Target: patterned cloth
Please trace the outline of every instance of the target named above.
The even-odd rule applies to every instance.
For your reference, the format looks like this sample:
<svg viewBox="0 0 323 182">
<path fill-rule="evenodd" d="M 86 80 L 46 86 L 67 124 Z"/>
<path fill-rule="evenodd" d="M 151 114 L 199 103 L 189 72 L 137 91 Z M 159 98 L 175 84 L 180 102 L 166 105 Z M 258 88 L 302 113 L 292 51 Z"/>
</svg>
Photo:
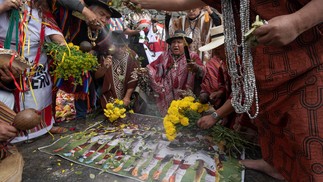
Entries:
<svg viewBox="0 0 323 182">
<path fill-rule="evenodd" d="M 214 56 L 207 62 L 205 66 L 206 68 L 206 72 L 202 82 L 201 87 L 202 88 L 201 93 L 205 92 L 209 94 L 211 94 L 211 93 L 219 90 L 223 90 L 225 94 L 226 100 L 231 94 L 231 85 L 230 78 L 227 72 L 226 63 L 220 59 L 218 57 Z"/>
<path fill-rule="evenodd" d="M 109 67 L 106 72 L 104 76 L 103 84 L 102 89 L 102 95 L 100 99 L 102 108 L 104 108 L 111 98 L 114 99 L 118 99 L 122 100 L 123 99 L 125 95 L 127 90 L 133 88 L 133 89 L 137 86 L 138 78 L 137 74 L 134 69 L 140 67 L 138 66 L 137 57 L 135 53 L 129 49 L 128 50 L 124 52 L 124 56 L 120 59 L 116 59 L 114 56 L 112 59 L 112 66 Z"/>
<path fill-rule="evenodd" d="M 258 129 L 263 158 L 272 165 L 284 176 L 287 181 L 323 181 L 323 156 L 322 154 L 323 142 L 322 136 L 323 132 L 323 94 L 322 90 L 323 86 L 323 45 L 322 36 L 323 28 L 322 23 L 302 33 L 295 41 L 283 47 L 258 46 L 254 51 L 254 65 L 260 104 L 260 113 L 255 123 Z M 262 19 L 269 20 L 277 16 L 293 13 L 307 4 L 310 0 L 299 0 L 291 1 L 287 0 L 277 1 L 264 1 L 250 0 L 250 9 L 251 23 L 258 14 Z M 203 1 L 210 5 L 217 6 L 218 1 L 208 0 Z M 239 6 L 239 1 L 235 1 L 234 9 L 237 10 Z M 237 18 L 235 22 L 239 22 Z"/>
<path fill-rule="evenodd" d="M 176 59 L 174 59 L 170 52 L 166 52 L 160 56 L 153 62 L 147 66 L 150 75 L 152 87 L 154 92 L 158 94 L 158 97 L 156 102 L 162 116 L 166 114 L 172 100 L 176 99 L 180 99 L 184 91 L 191 90 L 192 92 L 194 88 L 195 74 L 188 71 L 187 66 L 187 62 L 185 56 L 183 55 Z M 191 59 L 195 61 L 198 65 L 202 67 L 204 72 L 204 67 L 199 57 L 196 53 L 190 53 Z"/>
</svg>

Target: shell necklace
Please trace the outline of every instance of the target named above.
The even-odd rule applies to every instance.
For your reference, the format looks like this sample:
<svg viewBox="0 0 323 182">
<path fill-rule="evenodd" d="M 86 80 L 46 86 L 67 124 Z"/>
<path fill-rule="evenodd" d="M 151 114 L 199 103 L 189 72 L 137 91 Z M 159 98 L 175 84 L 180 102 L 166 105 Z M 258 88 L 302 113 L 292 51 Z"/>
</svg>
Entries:
<svg viewBox="0 0 323 182">
<path fill-rule="evenodd" d="M 249 16 L 250 4 L 249 0 L 240 0 L 240 11 L 241 33 L 241 43 L 239 46 L 237 40 L 235 24 L 233 11 L 232 4 L 233 0 L 221 0 L 221 4 L 223 12 L 224 23 L 225 33 L 224 31 L 225 39 L 225 49 L 228 66 L 228 72 L 231 78 L 232 96 L 231 103 L 237 113 L 247 113 L 251 119 L 256 118 L 259 112 L 258 95 L 256 85 L 256 81 L 253 66 L 253 58 L 252 58 L 250 45 L 245 41 L 245 37 L 243 35 L 248 32 L 249 28 Z M 254 101 L 255 101 L 256 110 L 253 116 L 249 112 L 252 106 Z M 242 58 L 240 61 L 240 57 Z"/>
</svg>

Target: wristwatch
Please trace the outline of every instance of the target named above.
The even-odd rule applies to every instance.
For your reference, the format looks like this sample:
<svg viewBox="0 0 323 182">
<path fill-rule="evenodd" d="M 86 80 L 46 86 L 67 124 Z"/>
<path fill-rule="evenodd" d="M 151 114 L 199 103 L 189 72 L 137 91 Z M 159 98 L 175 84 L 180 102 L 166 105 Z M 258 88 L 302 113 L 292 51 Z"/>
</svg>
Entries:
<svg viewBox="0 0 323 182">
<path fill-rule="evenodd" d="M 216 121 L 216 123 L 221 120 L 224 119 L 215 112 L 217 111 L 214 111 L 211 115 Z"/>
</svg>

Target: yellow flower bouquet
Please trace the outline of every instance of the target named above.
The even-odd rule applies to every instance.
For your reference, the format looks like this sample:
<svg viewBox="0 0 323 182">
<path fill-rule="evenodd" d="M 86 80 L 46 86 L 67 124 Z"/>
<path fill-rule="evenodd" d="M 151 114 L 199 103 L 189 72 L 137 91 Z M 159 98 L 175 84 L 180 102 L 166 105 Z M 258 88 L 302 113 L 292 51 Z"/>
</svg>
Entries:
<svg viewBox="0 0 323 182">
<path fill-rule="evenodd" d="M 97 57 L 89 53 L 82 52 L 77 45 L 72 45 L 74 44 L 69 42 L 67 46 L 63 46 L 56 43 L 51 42 L 45 44 L 45 49 L 47 53 L 53 60 L 54 69 L 52 72 L 55 78 L 55 82 L 66 80 L 72 80 L 72 85 L 83 85 L 88 77 L 89 71 L 95 70 L 99 65 Z"/>
<path fill-rule="evenodd" d="M 201 117 L 201 113 L 209 109 L 209 105 L 207 104 L 202 104 L 196 101 L 194 97 L 189 96 L 180 100 L 176 100 L 172 101 L 167 113 L 163 120 L 163 124 L 165 129 L 167 139 L 171 141 L 175 139 L 176 137 L 177 132 L 185 128 L 192 128 L 196 127 L 196 123 L 199 118 Z"/>
<path fill-rule="evenodd" d="M 104 110 L 104 115 L 111 121 L 109 122 L 114 122 L 116 120 L 120 118 L 125 118 L 127 110 L 122 100 L 116 99 L 114 101 L 106 104 L 106 108 Z M 133 113 L 133 110 L 130 110 L 129 113 Z"/>
</svg>

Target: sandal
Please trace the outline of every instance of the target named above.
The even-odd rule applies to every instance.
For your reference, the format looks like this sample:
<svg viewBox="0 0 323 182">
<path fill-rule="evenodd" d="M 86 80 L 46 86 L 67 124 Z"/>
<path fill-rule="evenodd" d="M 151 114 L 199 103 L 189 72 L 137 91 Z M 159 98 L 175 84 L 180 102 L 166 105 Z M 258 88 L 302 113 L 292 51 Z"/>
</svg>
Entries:
<svg viewBox="0 0 323 182">
<path fill-rule="evenodd" d="M 62 134 L 67 132 L 68 130 L 68 129 L 64 127 L 54 126 L 50 129 L 50 133 L 55 134 Z"/>
</svg>

